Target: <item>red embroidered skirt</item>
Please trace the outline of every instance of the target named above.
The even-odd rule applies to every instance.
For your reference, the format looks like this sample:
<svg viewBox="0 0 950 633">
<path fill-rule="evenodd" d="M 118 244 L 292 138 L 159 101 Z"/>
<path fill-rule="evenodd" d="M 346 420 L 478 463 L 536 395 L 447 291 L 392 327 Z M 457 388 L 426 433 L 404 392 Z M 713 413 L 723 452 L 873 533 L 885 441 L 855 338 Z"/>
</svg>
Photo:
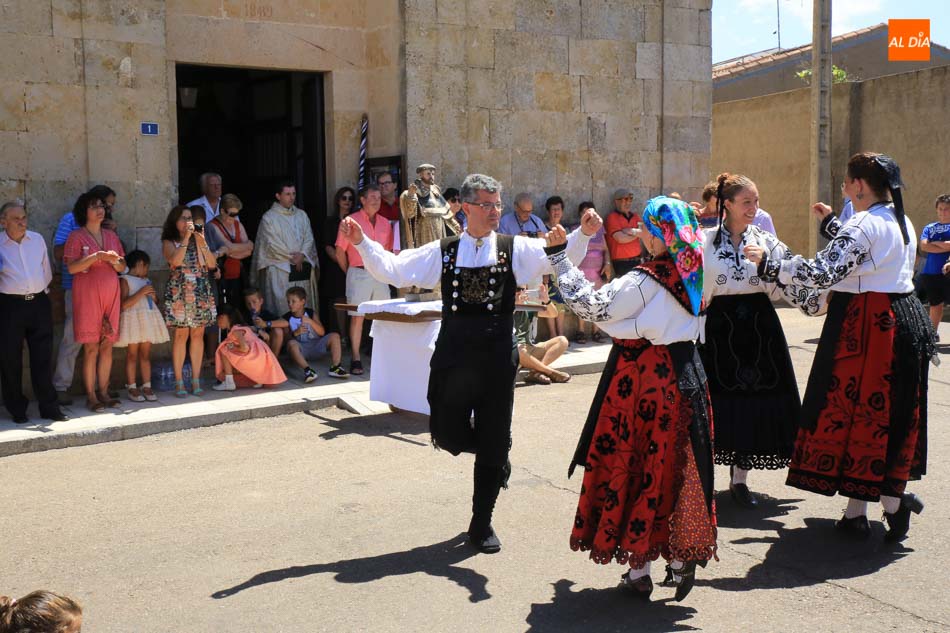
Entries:
<svg viewBox="0 0 950 633">
<path fill-rule="evenodd" d="M 889 295 L 880 293 L 854 294 L 847 305 L 835 347 L 834 358 L 824 406 L 819 413 L 814 429 L 801 428 L 798 432 L 787 481 L 790 486 L 829 496 L 836 493 L 859 500 L 878 501 L 881 495 L 900 496 L 920 458 L 917 448 L 920 429 L 920 405 L 910 408 L 906 428 L 897 446 L 890 447 L 893 399 L 896 386 L 904 379 L 895 368 L 895 338 L 897 334 L 896 320 Z"/>
<path fill-rule="evenodd" d="M 600 407 L 595 429 L 587 456 L 584 478 L 570 541 L 572 550 L 590 551 L 590 559 L 605 565 L 612 561 L 638 567 L 661 556 L 667 559 L 707 561 L 715 555 L 716 537 L 714 502 L 705 498 L 690 438 L 690 428 L 696 416 L 691 400 L 680 391 L 669 351 L 666 346 L 655 346 L 644 340 L 615 341 L 623 347 Z M 707 396 L 704 423 L 712 419 Z"/>
</svg>

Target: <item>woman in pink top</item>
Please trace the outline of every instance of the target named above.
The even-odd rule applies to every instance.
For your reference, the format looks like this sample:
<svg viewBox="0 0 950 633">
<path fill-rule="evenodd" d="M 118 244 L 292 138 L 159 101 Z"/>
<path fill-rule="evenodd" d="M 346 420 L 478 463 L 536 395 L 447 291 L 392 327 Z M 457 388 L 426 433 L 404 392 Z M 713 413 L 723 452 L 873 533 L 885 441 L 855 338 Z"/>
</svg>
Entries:
<svg viewBox="0 0 950 633">
<path fill-rule="evenodd" d="M 610 280 L 612 273 L 603 225 L 590 239 L 586 255 L 578 267 L 584 275 L 593 285 L 594 290 L 599 289 L 605 282 Z M 601 342 L 602 335 L 596 324 L 579 319 L 579 326 L 574 341 L 579 344 L 587 343 L 587 330 L 589 326 L 593 334 L 592 338 L 596 342 Z M 578 217 L 582 217 L 587 208 L 594 208 L 593 202 L 581 202 L 578 209 Z"/>
<path fill-rule="evenodd" d="M 233 391 L 239 386 L 255 386 L 282 384 L 287 378 L 271 348 L 255 334 L 251 328 L 245 325 L 239 311 L 229 304 L 220 307 L 217 319 L 219 328 L 228 331 L 228 336 L 219 346 L 216 353 L 216 376 L 222 382 L 212 387 L 215 391 Z M 237 380 L 234 373 L 238 374 Z"/>
<path fill-rule="evenodd" d="M 101 412 L 107 407 L 118 407 L 119 401 L 107 395 L 112 365 L 112 348 L 119 335 L 119 320 L 121 300 L 118 273 L 125 270 L 124 250 L 116 233 L 101 226 L 105 216 L 105 202 L 94 194 L 87 193 L 79 197 L 73 211 L 77 224 L 82 227 L 70 233 L 65 245 L 63 260 L 73 278 L 73 322 L 75 341 L 84 345 L 83 375 L 88 407 L 94 412 Z"/>
</svg>

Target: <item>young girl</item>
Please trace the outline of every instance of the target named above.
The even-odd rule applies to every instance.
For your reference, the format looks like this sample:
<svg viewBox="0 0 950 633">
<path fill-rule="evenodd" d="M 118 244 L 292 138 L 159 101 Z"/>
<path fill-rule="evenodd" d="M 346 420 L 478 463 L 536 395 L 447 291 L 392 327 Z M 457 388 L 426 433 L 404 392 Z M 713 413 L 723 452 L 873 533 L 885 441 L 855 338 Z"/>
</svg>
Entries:
<svg viewBox="0 0 950 633">
<path fill-rule="evenodd" d="M 119 321 L 120 331 L 115 347 L 128 347 L 126 358 L 127 393 L 132 402 L 157 401 L 150 382 L 151 372 L 150 353 L 152 345 L 169 341 L 168 330 L 163 317 L 156 304 L 156 292 L 148 276 L 150 261 L 148 254 L 140 250 L 133 250 L 126 259 L 129 272 L 120 276 L 121 316 Z M 136 367 L 137 363 L 141 371 L 142 382 L 140 391 L 136 381 Z"/>
<path fill-rule="evenodd" d="M 39 633 L 79 633 L 82 625 L 82 608 L 74 600 L 48 591 L 35 591 L 19 599 L 12 599 L 6 596 L 0 596 L 0 633 L 17 633 L 23 631 L 29 631 Z"/>
<path fill-rule="evenodd" d="M 216 391 L 234 391 L 237 387 L 233 373 L 236 369 L 242 378 L 242 386 L 253 386 L 257 388 L 264 384 L 273 385 L 285 382 L 287 378 L 270 348 L 244 322 L 239 312 L 232 305 L 221 306 L 218 317 L 218 326 L 223 330 L 228 330 L 228 337 L 218 346 L 216 354 L 216 376 L 222 382 L 212 387 Z"/>
</svg>

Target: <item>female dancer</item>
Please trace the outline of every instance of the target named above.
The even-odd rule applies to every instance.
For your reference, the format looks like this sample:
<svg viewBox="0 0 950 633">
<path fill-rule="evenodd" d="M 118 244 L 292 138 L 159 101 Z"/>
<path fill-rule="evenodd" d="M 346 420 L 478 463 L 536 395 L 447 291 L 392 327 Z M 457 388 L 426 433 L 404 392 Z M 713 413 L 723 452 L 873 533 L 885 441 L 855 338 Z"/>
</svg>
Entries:
<svg viewBox="0 0 950 633">
<path fill-rule="evenodd" d="M 717 178 L 718 227 L 705 232 L 704 296 L 707 303 L 706 338 L 700 352 L 708 378 L 716 427 L 715 462 L 731 467 L 730 493 L 740 506 L 755 508 L 758 502 L 746 484 L 747 475 L 751 469 L 779 469 L 788 467 L 801 407 L 797 384 L 782 327 L 771 300 L 782 297 L 808 314 L 816 314 L 822 307 L 817 290 L 764 282 L 757 276 L 756 265 L 743 256 L 743 247 L 750 245 L 761 247 L 776 261 L 789 259 L 793 254 L 778 238 L 752 224 L 758 205 L 758 193 L 754 182 L 744 175 L 724 173 Z"/>
<path fill-rule="evenodd" d="M 716 554 L 716 530 L 713 497 L 712 424 L 704 373 L 693 343 L 700 333 L 703 279 L 703 253 L 696 218 L 687 203 L 662 196 L 649 201 L 643 213 L 644 243 L 654 258 L 597 290 L 584 274 L 567 260 L 563 247 L 566 231 L 558 226 L 548 234 L 549 254 L 564 301 L 581 318 L 595 322 L 615 340 L 569 472 L 581 464 L 585 473 L 570 543 L 573 550 L 589 551 L 594 562 L 629 564 L 632 569 L 622 576 L 621 587 L 646 600 L 651 593 L 650 562 L 661 556 L 669 560 L 667 581 L 676 586 L 676 600 L 684 599 L 694 584 L 696 563 L 703 565 Z"/>
<path fill-rule="evenodd" d="M 902 184 L 898 165 L 889 156 L 867 152 L 850 157 L 843 190 L 851 200 L 856 214 L 843 227 L 826 204 L 816 203 L 812 209 L 823 219 L 822 230 L 831 241 L 813 260 L 797 256 L 782 261 L 771 258 L 760 246 L 746 246 L 746 257 L 758 263 L 759 275 L 768 280 L 834 290 L 804 396 L 801 422 L 786 484 L 828 496 L 838 493 L 850 499 L 843 518 L 835 523 L 837 529 L 851 536 L 868 539 L 867 501 L 881 501 L 888 526 L 886 541 L 900 541 L 908 532 L 911 512 L 920 513 L 924 503 L 914 494 L 905 492 L 907 480 L 920 478 L 926 467 L 926 402 L 928 362 L 935 355 L 935 335 L 927 313 L 916 298 L 912 281 L 916 250 L 916 236 L 910 220 L 905 218 L 900 190 Z"/>
</svg>

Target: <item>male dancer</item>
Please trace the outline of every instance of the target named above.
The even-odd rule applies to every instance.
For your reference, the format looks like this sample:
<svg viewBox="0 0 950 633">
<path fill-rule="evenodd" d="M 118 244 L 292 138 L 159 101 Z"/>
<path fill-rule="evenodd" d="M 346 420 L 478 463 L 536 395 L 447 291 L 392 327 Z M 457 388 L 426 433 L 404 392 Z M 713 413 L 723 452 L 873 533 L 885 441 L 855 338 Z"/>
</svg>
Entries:
<svg viewBox="0 0 950 633">
<path fill-rule="evenodd" d="M 367 271 L 379 280 L 395 286 L 431 288 L 441 281 L 443 302 L 442 325 L 430 365 L 428 399 L 430 406 L 430 431 L 434 445 L 456 455 L 465 452 L 475 453 L 473 515 L 468 531 L 470 543 L 482 553 L 497 553 L 502 546 L 492 527 L 491 518 L 498 492 L 510 475 L 508 456 L 511 443 L 510 431 L 518 353 L 512 330 L 516 287 L 551 271 L 542 240 L 497 234 L 501 212 L 501 183 L 487 175 L 471 174 L 463 181 L 460 194 L 468 228 L 460 235 L 453 236 L 393 255 L 363 234 L 359 225 L 348 218 L 341 223 L 340 234 L 357 248 Z M 602 225 L 598 214 L 590 209 L 568 241 L 568 257 L 576 264 L 584 258 L 589 238 Z"/>
</svg>

